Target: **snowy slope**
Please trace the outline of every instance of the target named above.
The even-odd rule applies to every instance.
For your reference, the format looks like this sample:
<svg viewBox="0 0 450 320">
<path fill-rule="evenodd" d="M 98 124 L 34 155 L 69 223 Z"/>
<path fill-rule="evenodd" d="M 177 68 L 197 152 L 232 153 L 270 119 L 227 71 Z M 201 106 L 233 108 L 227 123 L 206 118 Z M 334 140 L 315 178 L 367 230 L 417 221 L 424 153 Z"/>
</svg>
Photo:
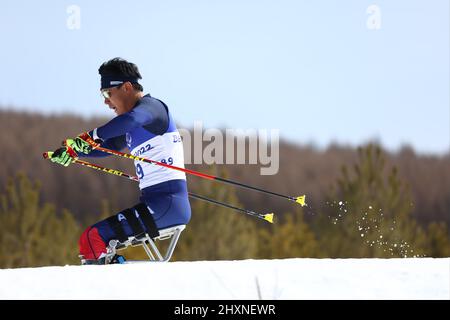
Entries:
<svg viewBox="0 0 450 320">
<path fill-rule="evenodd" d="M 139 263 L 123 265 L 47 267 L 38 268 L 6 269 L 0 270 L 0 299 L 450 299 L 450 259 L 413 258 L 409 259 L 294 259 L 272 260 L 214 261 L 158 263 Z"/>
</svg>

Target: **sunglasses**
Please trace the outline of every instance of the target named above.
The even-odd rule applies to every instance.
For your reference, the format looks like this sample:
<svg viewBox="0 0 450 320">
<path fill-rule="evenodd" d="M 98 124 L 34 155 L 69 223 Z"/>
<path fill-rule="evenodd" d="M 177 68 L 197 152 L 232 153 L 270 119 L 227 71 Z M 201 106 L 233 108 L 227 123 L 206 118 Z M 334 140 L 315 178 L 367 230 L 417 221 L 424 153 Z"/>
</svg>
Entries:
<svg viewBox="0 0 450 320">
<path fill-rule="evenodd" d="M 111 88 L 105 89 L 101 89 L 100 92 L 101 90 L 101 95 L 106 99 L 110 99 L 111 97 L 111 91 L 114 87 L 115 88 L 119 89 L 123 84 L 123 83 L 119 85 Z"/>
</svg>

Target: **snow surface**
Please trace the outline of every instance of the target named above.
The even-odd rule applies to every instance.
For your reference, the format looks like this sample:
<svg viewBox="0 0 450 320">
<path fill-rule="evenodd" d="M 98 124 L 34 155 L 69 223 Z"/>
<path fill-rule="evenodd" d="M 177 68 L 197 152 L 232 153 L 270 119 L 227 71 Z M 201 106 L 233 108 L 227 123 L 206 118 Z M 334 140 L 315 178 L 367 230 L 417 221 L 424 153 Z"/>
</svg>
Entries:
<svg viewBox="0 0 450 320">
<path fill-rule="evenodd" d="M 269 260 L 211 261 L 156 263 L 147 262 L 119 265 L 93 266 L 76 266 L 6 269 L 0 269 L 0 299 L 206 299 L 211 300 L 246 299 L 450 299 L 450 258 L 406 258 L 404 259 L 291 259 Z"/>
</svg>

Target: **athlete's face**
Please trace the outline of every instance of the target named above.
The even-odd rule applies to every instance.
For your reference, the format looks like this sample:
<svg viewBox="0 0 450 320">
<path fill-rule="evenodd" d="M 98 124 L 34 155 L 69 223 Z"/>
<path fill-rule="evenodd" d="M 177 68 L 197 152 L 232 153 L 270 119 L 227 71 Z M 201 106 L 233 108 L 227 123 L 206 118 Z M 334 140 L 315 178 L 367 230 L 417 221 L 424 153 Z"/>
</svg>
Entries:
<svg viewBox="0 0 450 320">
<path fill-rule="evenodd" d="M 127 107 L 127 100 L 126 92 L 124 84 L 120 84 L 122 85 L 101 90 L 102 95 L 104 98 L 104 103 L 108 105 L 112 109 L 114 110 L 117 115 L 123 114 L 129 111 Z"/>
</svg>

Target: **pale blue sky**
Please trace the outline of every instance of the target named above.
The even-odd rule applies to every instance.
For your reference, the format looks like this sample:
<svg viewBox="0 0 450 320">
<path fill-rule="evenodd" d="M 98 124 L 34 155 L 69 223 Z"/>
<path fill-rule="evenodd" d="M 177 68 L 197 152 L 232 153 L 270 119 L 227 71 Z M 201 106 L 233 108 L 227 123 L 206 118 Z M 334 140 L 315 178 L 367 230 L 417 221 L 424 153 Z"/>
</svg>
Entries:
<svg viewBox="0 0 450 320">
<path fill-rule="evenodd" d="M 281 136 L 297 143 L 312 143 L 324 148 L 331 142 L 358 144 L 374 138 L 393 151 L 406 142 L 420 152 L 440 153 L 450 151 L 449 57 L 449 0 L 319 1 L 174 1 L 26 1 L 16 0 L 1 3 L 0 9 L 0 105 L 49 113 L 70 112 L 85 116 L 99 115 L 113 117 L 113 113 L 104 105 L 99 93 L 98 67 L 103 61 L 119 56 L 136 63 L 142 72 L 145 91 L 165 101 L 171 108 L 178 123 L 185 127 L 191 127 L 194 121 L 202 120 L 205 127 L 280 129 Z M 67 26 L 67 7 L 73 4 L 81 8 L 80 30 L 70 30 Z M 367 29 L 368 8 L 373 3 L 381 9 L 381 30 Z"/>
</svg>

